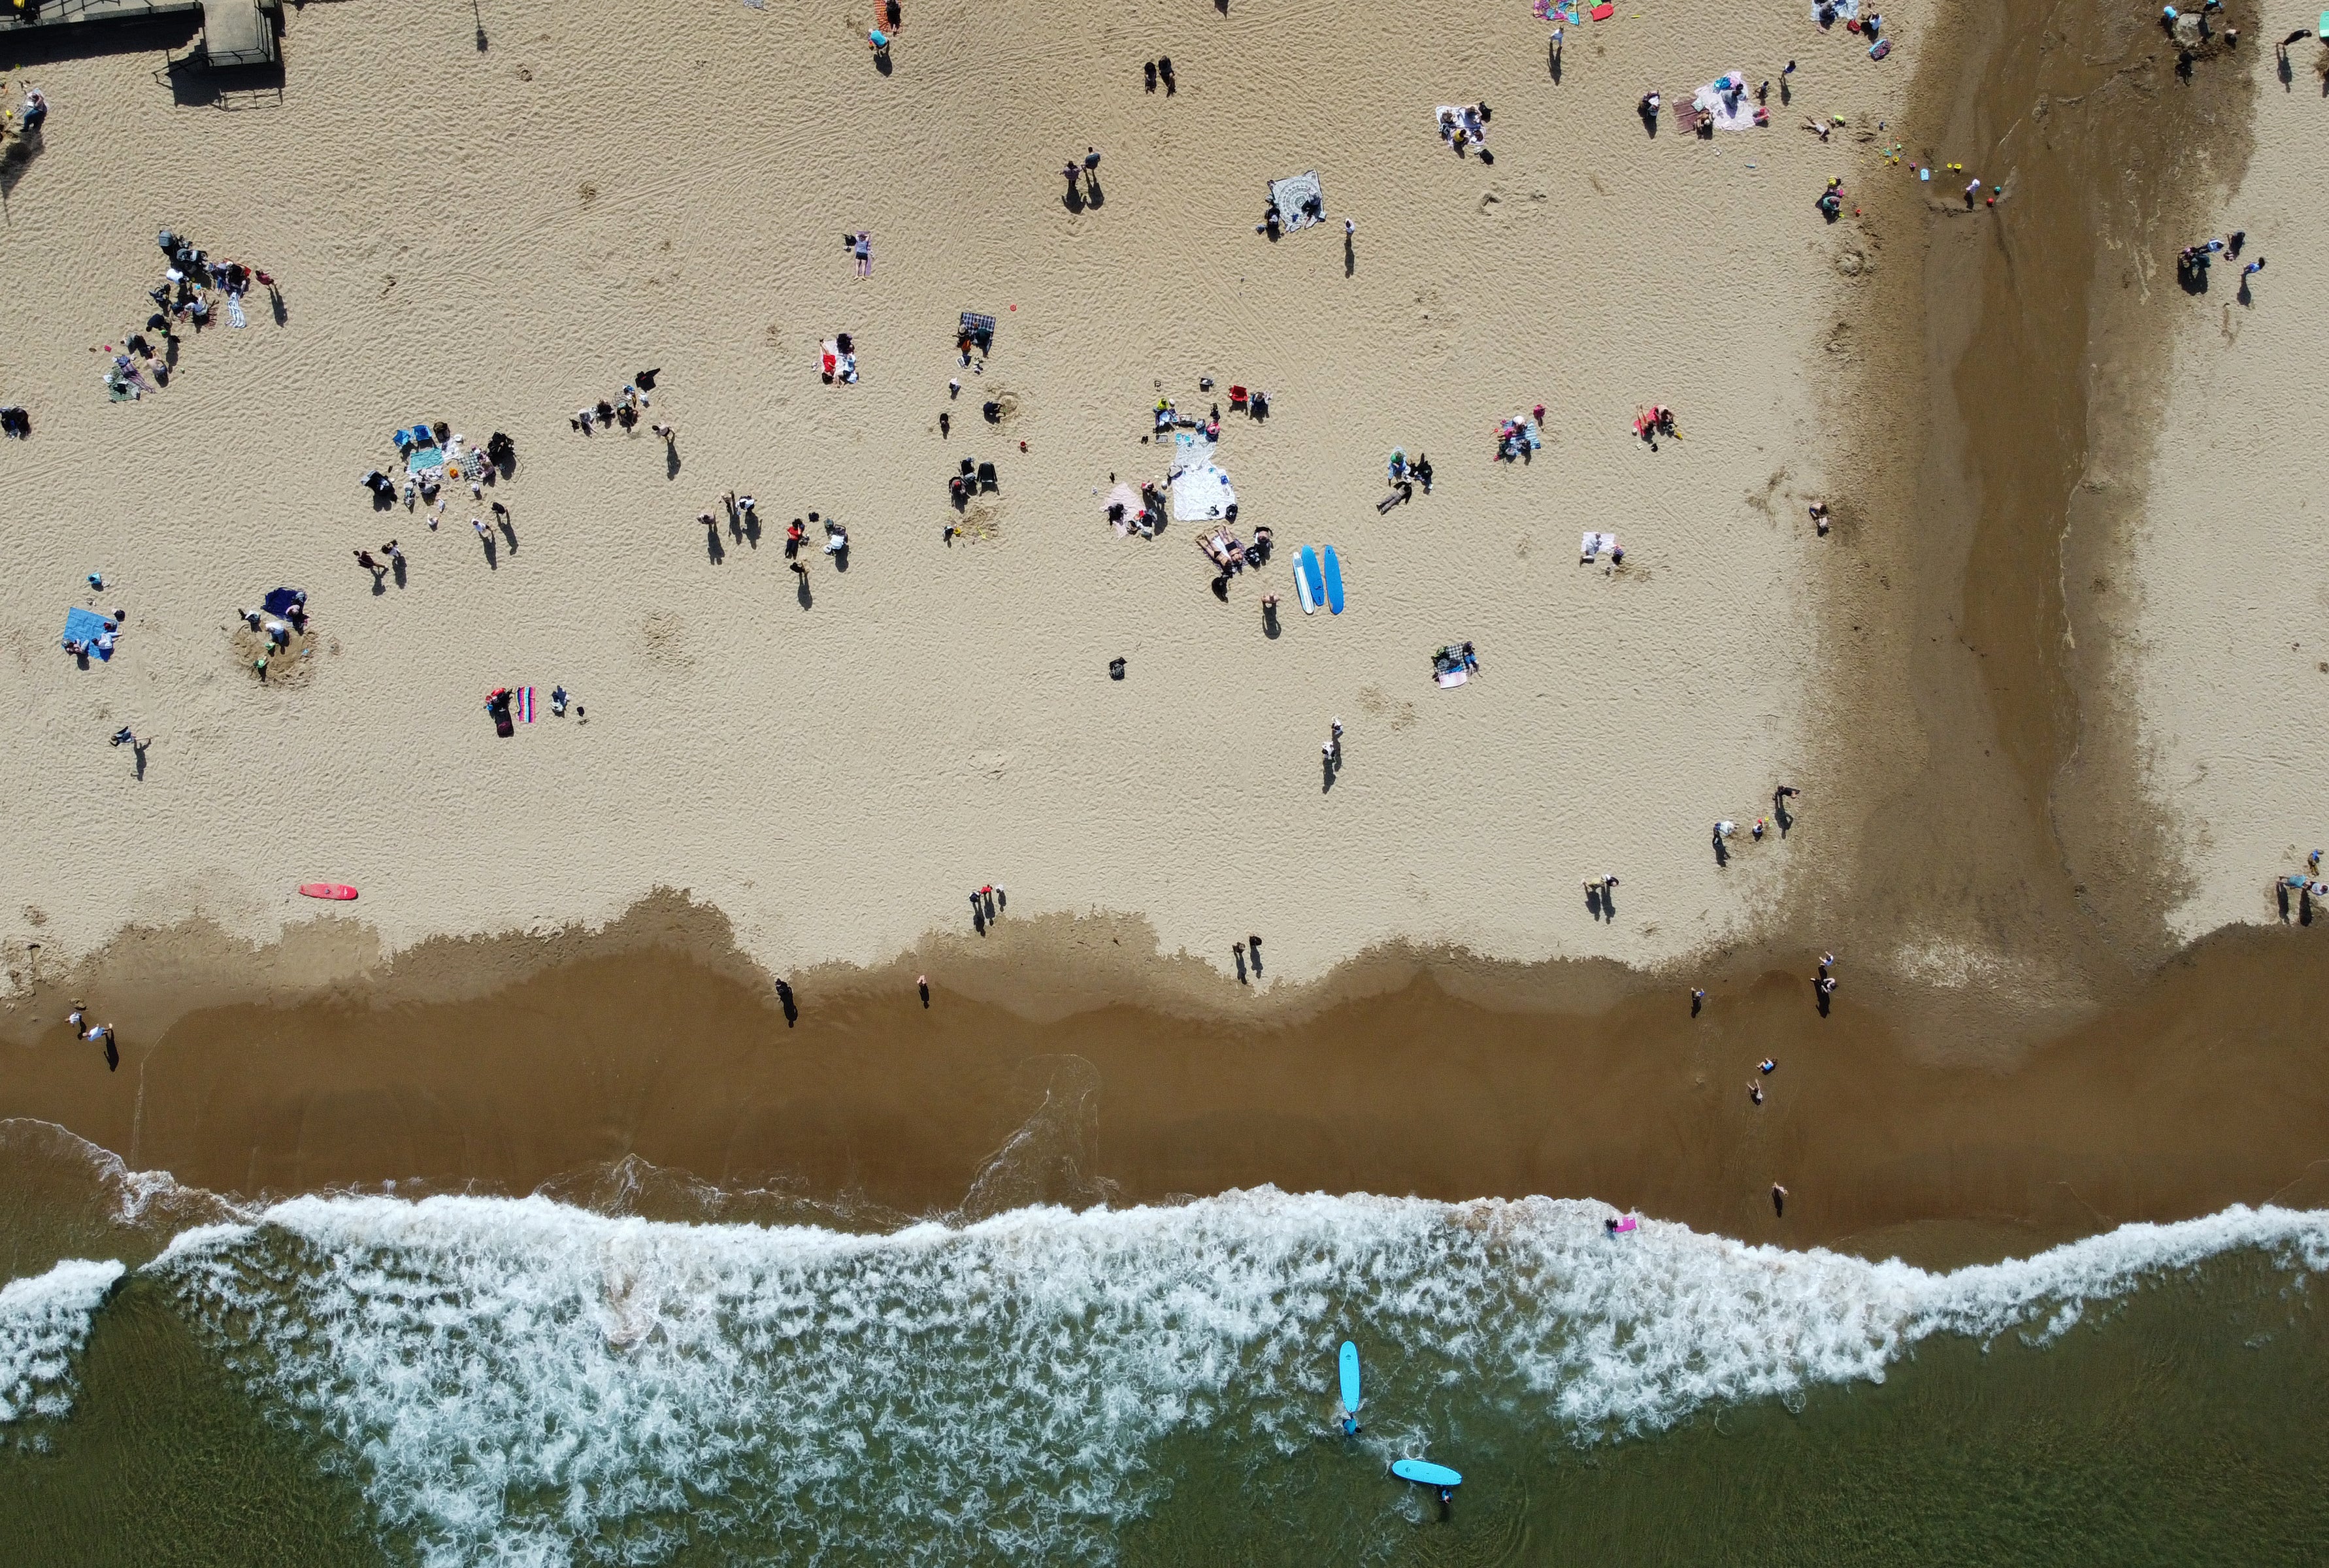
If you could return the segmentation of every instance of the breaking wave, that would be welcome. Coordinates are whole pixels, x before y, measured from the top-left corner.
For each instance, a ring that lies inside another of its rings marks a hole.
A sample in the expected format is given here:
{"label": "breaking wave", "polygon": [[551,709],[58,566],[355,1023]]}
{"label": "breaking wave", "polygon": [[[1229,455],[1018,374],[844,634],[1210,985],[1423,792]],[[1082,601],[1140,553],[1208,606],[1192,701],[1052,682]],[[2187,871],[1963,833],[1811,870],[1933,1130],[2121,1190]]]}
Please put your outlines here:
{"label": "breaking wave", "polygon": [[71,1410],[75,1364],[91,1331],[95,1312],[126,1271],[122,1263],[66,1260],[40,1275],[0,1284],[0,1428],[17,1428],[14,1437],[37,1436],[39,1424],[62,1420]]}
{"label": "breaking wave", "polygon": [[1019,1208],[962,1225],[925,1224],[875,1236],[805,1225],[685,1225],[591,1213],[542,1198],[312,1197],[183,1235],[148,1268],[266,1404],[312,1434],[357,1479],[386,1533],[424,1563],[640,1563],[731,1532],[786,1562],[1106,1561],[1115,1527],[1164,1495],[1158,1443],[1176,1432],[1289,1454],[1325,1424],[1335,1341],[1356,1338],[1368,1365],[1369,1440],[1386,1452],[1460,1454],[1466,1424],[1489,1409],[1529,1416],[1554,1441],[1592,1441],[1662,1429],[1711,1402],[1801,1398],[1815,1385],[1872,1379],[1932,1334],[2048,1339],[2146,1281],[2245,1248],[2300,1274],[2329,1267],[2329,1215],[2240,1207],[2181,1225],[2134,1225],[2026,1259],[1941,1273],[1826,1253],[1753,1246],[1656,1221],[1612,1239],[1602,1205],[1542,1198],[1461,1204],[1255,1190],[1161,1208]]}

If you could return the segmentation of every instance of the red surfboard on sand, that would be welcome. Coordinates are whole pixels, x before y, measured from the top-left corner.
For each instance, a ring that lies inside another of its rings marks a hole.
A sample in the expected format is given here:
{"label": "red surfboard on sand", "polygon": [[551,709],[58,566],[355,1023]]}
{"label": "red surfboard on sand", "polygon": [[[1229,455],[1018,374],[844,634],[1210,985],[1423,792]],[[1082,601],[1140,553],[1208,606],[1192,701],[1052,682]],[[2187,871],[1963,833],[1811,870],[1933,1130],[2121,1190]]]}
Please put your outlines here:
{"label": "red surfboard on sand", "polygon": [[339,901],[355,900],[359,890],[350,886],[339,884],[309,883],[301,885],[298,890],[301,895],[315,898]]}

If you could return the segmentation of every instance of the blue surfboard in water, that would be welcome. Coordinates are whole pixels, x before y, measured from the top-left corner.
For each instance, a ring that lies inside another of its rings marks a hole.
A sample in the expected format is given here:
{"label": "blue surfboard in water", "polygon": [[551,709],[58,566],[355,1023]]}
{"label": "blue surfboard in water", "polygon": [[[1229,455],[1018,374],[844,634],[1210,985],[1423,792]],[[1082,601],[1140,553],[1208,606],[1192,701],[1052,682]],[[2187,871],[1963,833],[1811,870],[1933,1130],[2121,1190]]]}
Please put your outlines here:
{"label": "blue surfboard in water", "polygon": [[1355,1416],[1361,1405],[1361,1383],[1359,1359],[1354,1343],[1346,1340],[1340,1346],[1339,1366],[1342,1404],[1347,1415]]}
{"label": "blue surfboard in water", "polygon": [[1332,545],[1324,548],[1325,599],[1331,612],[1339,616],[1344,606],[1344,593],[1339,557]]}
{"label": "blue surfboard in water", "polygon": [[1460,1474],[1448,1468],[1420,1460],[1404,1459],[1394,1462],[1391,1468],[1392,1473],[1402,1479],[1435,1487],[1455,1487],[1463,1481]]}
{"label": "blue surfboard in water", "polygon": [[1298,551],[1297,562],[1297,591],[1305,614],[1315,614],[1315,608],[1325,600],[1317,558],[1312,547],[1305,545]]}

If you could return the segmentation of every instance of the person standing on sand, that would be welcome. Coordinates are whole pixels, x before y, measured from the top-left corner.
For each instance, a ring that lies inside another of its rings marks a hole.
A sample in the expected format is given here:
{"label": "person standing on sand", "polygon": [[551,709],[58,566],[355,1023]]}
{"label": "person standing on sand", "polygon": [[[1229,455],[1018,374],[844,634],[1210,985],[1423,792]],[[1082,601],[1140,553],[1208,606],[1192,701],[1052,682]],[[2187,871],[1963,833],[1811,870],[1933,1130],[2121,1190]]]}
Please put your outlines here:
{"label": "person standing on sand", "polygon": [[1691,991],[1691,1013],[1693,1018],[1699,1016],[1705,1002],[1706,993],[1702,988],[1693,988]]}
{"label": "person standing on sand", "polygon": [[930,990],[929,981],[926,974],[918,975],[917,984],[920,1003],[927,1010],[930,1005]]}
{"label": "person standing on sand", "polygon": [[1248,984],[1245,943],[1241,940],[1233,944],[1233,953],[1237,980],[1240,984]]}
{"label": "person standing on sand", "polygon": [[1784,1218],[1784,1205],[1788,1195],[1787,1188],[1776,1181],[1772,1184],[1771,1196],[1776,1217]]}

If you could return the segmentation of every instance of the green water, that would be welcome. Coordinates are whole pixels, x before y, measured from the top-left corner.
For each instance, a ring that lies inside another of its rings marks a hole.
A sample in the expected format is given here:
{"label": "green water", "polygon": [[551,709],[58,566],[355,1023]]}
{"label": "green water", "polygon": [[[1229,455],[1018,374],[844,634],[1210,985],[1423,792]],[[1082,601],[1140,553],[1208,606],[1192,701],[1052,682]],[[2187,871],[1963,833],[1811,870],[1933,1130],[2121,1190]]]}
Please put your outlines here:
{"label": "green water", "polygon": [[[1328,1437],[1294,1456],[1244,1451],[1233,1429],[1172,1436],[1150,1458],[1173,1482],[1170,1498],[1121,1532],[1115,1545],[1124,1564],[1503,1563],[2321,1563],[2329,1548],[2329,1338],[2304,1288],[2253,1256],[2233,1255],[2141,1290],[2040,1349],[2010,1336],[1987,1347],[1946,1337],[1925,1342],[1881,1384],[1818,1388],[1794,1412],[1775,1402],[1703,1412],[1664,1435],[1581,1448],[1562,1441],[1528,1410],[1476,1408],[1461,1418],[1464,1485],[1445,1523],[1432,1500],[1384,1477],[1379,1462]],[[101,1315],[86,1353],[75,1413],[43,1434],[43,1452],[16,1445],[0,1457],[0,1563],[371,1564],[410,1560],[396,1543],[378,1541],[358,1489],[306,1439],[256,1404],[182,1322],[166,1291],[134,1276]],[[782,1561],[726,1534],[706,1534],[665,1560],[682,1564]],[[828,1536],[834,1561],[881,1561]]]}

